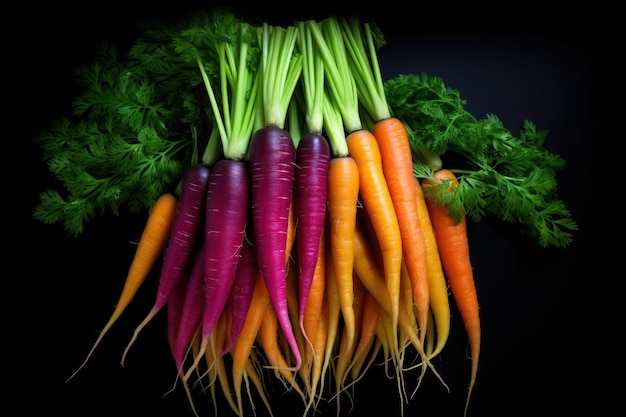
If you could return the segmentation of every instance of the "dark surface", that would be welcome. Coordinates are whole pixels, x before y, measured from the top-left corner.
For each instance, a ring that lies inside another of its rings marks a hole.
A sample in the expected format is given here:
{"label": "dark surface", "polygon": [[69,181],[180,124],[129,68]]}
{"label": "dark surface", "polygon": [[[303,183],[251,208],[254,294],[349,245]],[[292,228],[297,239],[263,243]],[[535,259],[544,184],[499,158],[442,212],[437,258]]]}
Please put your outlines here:
{"label": "dark surface", "polygon": [[[387,78],[399,73],[422,72],[442,77],[446,84],[459,90],[468,103],[467,108],[478,118],[493,112],[515,133],[525,118],[535,122],[538,128],[549,130],[547,148],[564,156],[568,166],[559,174],[559,193],[581,228],[567,250],[542,249],[521,236],[515,228],[491,219],[469,226],[473,263],[481,307],[483,340],[480,369],[468,416],[564,414],[596,400],[587,393],[590,367],[586,353],[591,348],[597,278],[604,276],[603,233],[590,208],[594,154],[602,140],[596,131],[591,87],[593,56],[590,43],[571,29],[542,18],[487,21],[431,19],[425,22],[403,15],[397,22],[382,13],[379,19],[388,43],[380,53],[382,71]],[[29,231],[18,239],[21,272],[13,272],[25,293],[11,298],[20,307],[9,319],[21,329],[7,337],[16,339],[16,369],[21,370],[16,386],[34,402],[19,403],[27,410],[42,401],[47,411],[66,416],[193,416],[181,387],[171,391],[175,374],[165,338],[165,321],[162,313],[145,329],[131,351],[123,368],[119,363],[125,344],[151,305],[158,276],[154,274],[100,346],[85,369],[69,382],[64,382],[84,358],[115,304],[145,220],[144,216],[102,217],[92,222],[80,238],[66,238],[60,226],[42,226],[30,217],[41,192],[55,183],[29,137],[53,118],[68,113],[74,89],[72,70],[78,63],[89,62],[95,45],[104,39],[122,45],[133,41],[135,25],[146,16],[178,16],[195,7],[126,11],[122,4],[102,5],[101,11],[87,5],[69,10],[41,8],[31,20],[37,43],[17,44],[15,72],[25,89],[10,103],[21,128],[17,130],[20,160],[31,174],[23,186],[9,178],[9,192],[18,191],[20,212]],[[429,375],[404,410],[407,416],[462,416],[469,374],[464,331],[455,307],[449,344],[436,364],[451,393]],[[353,390],[354,406],[350,415],[400,415],[396,386],[377,367]],[[301,415],[302,406],[294,394],[285,394],[273,380],[272,404],[276,417]],[[211,396],[199,394],[194,399],[203,417],[213,415]],[[313,12],[297,11],[298,17],[316,17],[328,14],[322,6]],[[321,415],[334,415],[336,409],[322,400]],[[280,23],[293,14],[287,10],[271,16]],[[243,12],[263,15],[261,7],[240,7]],[[233,415],[220,399],[218,416]],[[350,404],[347,395],[341,400],[346,416]],[[257,401],[257,415],[265,416],[263,404]],[[409,380],[406,387],[410,392],[415,385]]]}

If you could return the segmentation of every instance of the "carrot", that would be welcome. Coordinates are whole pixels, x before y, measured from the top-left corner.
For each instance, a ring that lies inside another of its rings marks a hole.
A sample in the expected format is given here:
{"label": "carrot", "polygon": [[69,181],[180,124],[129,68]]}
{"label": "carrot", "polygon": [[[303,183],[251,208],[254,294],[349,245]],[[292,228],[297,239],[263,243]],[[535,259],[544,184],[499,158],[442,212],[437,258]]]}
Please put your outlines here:
{"label": "carrot", "polygon": [[87,362],[105,335],[122,314],[132,300],[166,247],[172,228],[176,214],[178,199],[171,193],[164,193],[156,200],[150,213],[138,244],[136,252],[130,267],[120,296],[113,312],[84,361],[68,379],[72,378]]}
{"label": "carrot", "polygon": [[399,226],[393,203],[382,168],[380,152],[375,138],[371,132],[361,129],[349,134],[347,139],[350,155],[356,160],[359,172],[360,195],[374,229],[383,262],[383,270],[392,304],[391,318],[393,327],[397,327],[399,310],[400,280],[403,248]]}
{"label": "carrot", "polygon": [[259,272],[256,280],[250,304],[244,325],[240,334],[230,352],[232,359],[232,378],[238,410],[237,414],[241,416],[243,412],[241,390],[244,376],[247,365],[265,313],[270,302],[270,296],[264,281]]}
{"label": "carrot", "polygon": [[326,227],[323,227],[319,242],[318,257],[314,272],[313,278],[310,287],[306,305],[304,309],[303,328],[303,332],[308,339],[316,334],[318,325],[318,319],[322,310],[325,291],[326,279],[326,233],[327,235]]}
{"label": "carrot", "polygon": [[232,321],[230,328],[230,333],[229,342],[219,356],[226,354],[231,349],[242,330],[251,300],[254,288],[254,284],[259,272],[258,261],[256,255],[256,246],[254,240],[254,233],[252,227],[252,222],[248,222],[246,226],[246,233],[241,251],[241,257],[238,263],[235,279],[230,294],[230,301]]}
{"label": "carrot", "polygon": [[[271,303],[271,297],[260,269],[254,281],[254,286],[248,309],[243,326],[234,344],[230,350],[232,361],[232,373],[233,387],[235,394],[238,407],[238,414],[242,415],[242,401],[241,394],[242,384],[252,353],[254,344],[257,338],[262,321],[268,307]],[[287,266],[289,260],[289,256],[292,250],[295,240],[295,218],[294,211],[290,208],[287,225],[285,257],[283,261]]]}
{"label": "carrot", "polygon": [[414,178],[420,224],[423,232],[426,251],[426,264],[430,301],[430,308],[435,325],[436,335],[436,344],[433,351],[429,355],[431,358],[439,354],[445,346],[449,336],[450,328],[450,309],[447,285],[444,274],[436,238],[428,209],[421,185],[418,179]]}
{"label": "carrot", "polygon": [[353,343],[355,332],[355,322],[353,305],[354,301],[353,288],[354,238],[353,238],[356,219],[356,204],[359,186],[358,168],[353,158],[349,157],[337,157],[330,161],[328,176],[328,207],[329,229],[329,248],[331,252],[329,258],[332,263],[338,289],[339,303],[346,328],[349,344]]}
{"label": "carrot", "polygon": [[300,374],[305,383],[309,398],[306,405],[305,414],[311,409],[315,407],[319,399],[318,388],[320,384],[321,372],[328,329],[328,315],[327,300],[325,296],[326,288],[326,258],[327,254],[326,243],[326,221],[320,237],[318,256],[313,278],[310,287],[306,305],[304,309],[303,330],[307,342],[304,358],[306,365],[302,367]]}
{"label": "carrot", "polygon": [[420,213],[417,207],[417,196],[414,184],[413,166],[411,150],[407,134],[401,121],[396,118],[386,118],[375,123],[372,131],[380,148],[383,170],[397,217],[402,243],[403,256],[413,289],[413,298],[416,305],[418,325],[420,329],[422,343],[426,332],[430,303],[430,291],[426,263],[426,248]]}
{"label": "carrot", "polygon": [[[373,362],[380,346],[377,342],[376,330],[381,316],[381,309],[375,297],[365,288],[362,324],[359,341],[354,352],[354,357],[350,365],[351,378],[356,382],[362,377]],[[367,359],[369,354],[369,361]]]}
{"label": "carrot", "polygon": [[[256,98],[260,83],[256,67],[248,64],[257,52],[255,30],[248,24],[233,18],[234,28],[225,29],[221,21],[209,26],[217,29],[216,39],[206,39],[207,44],[214,46],[220,73],[219,80],[219,89],[222,99],[219,103],[216,97],[200,53],[196,48],[196,59],[211,105],[215,125],[222,143],[223,158],[214,164],[206,193],[205,240],[205,261],[204,294],[205,298],[199,354],[185,376],[185,380],[198,364],[209,342],[210,336],[228,301],[235,278],[247,221],[250,199],[250,176],[247,158],[247,152],[254,126],[257,101],[248,97]],[[230,16],[224,15],[226,22]],[[205,45],[199,48],[204,50]]]}
{"label": "carrot", "polygon": [[473,388],[475,384],[478,368],[481,343],[481,328],[479,310],[479,306],[470,256],[466,219],[464,214],[458,222],[449,214],[447,206],[437,203],[436,197],[428,191],[437,184],[443,184],[446,192],[453,192],[458,185],[458,181],[456,177],[450,170],[442,169],[433,174],[433,180],[426,178],[422,182],[432,224],[434,229],[443,268],[456,304],[459,310],[468,336],[471,360],[471,373],[469,387],[465,409],[466,414]]}
{"label": "carrot", "polygon": [[317,318],[317,327],[314,335],[310,337],[312,346],[312,363],[309,369],[309,400],[306,405],[303,415],[306,415],[311,408],[315,409],[319,402],[323,388],[323,382],[322,373],[324,361],[324,353],[327,345],[329,329],[329,312],[327,299],[323,297],[321,310]]}
{"label": "carrot", "polygon": [[167,336],[168,342],[172,355],[174,356],[176,340],[178,333],[178,328],[180,324],[181,318],[187,286],[189,280],[189,276],[186,276],[178,282],[171,295],[166,305]]}
{"label": "carrot", "polygon": [[356,98],[350,84],[350,79],[346,79],[341,71],[341,63],[337,58],[341,58],[341,51],[335,50],[342,45],[336,43],[337,37],[327,37],[325,23],[308,21],[308,28],[323,59],[329,87],[324,96],[323,109],[324,124],[331,147],[333,156],[330,162],[328,176],[328,204],[327,215],[329,219],[329,258],[333,266],[333,271],[338,287],[338,295],[347,338],[347,350],[354,342],[356,328],[353,305],[354,301],[353,290],[353,237],[356,219],[360,182],[358,167],[355,159],[350,155],[346,138],[346,126],[360,123]]}
{"label": "carrot", "polygon": [[[348,387],[347,380],[349,375],[350,365],[353,359],[357,343],[348,344],[345,326],[339,346],[339,350],[334,370],[337,408],[339,413],[340,398],[341,394]],[[354,283],[354,301],[355,321],[356,329],[355,338],[360,338],[361,334],[364,306],[364,294],[367,291],[359,280],[355,278]]]}
{"label": "carrot", "polygon": [[421,331],[421,339],[423,343],[428,317],[430,300],[426,267],[426,257],[425,244],[417,210],[413,171],[412,153],[407,133],[402,122],[392,116],[386,99],[382,77],[377,59],[376,49],[370,24],[354,18],[349,21],[345,19],[341,20],[346,47],[350,59],[348,66],[354,76],[361,104],[374,122],[372,132],[379,146],[384,174],[398,222],[402,244],[403,256],[412,282],[414,299],[417,310],[417,318]]}
{"label": "carrot", "polygon": [[422,364],[428,366],[442,383],[447,386],[430,361],[423,349],[423,345],[419,339],[416,327],[405,309],[399,310],[398,321],[397,325],[391,326],[391,319],[393,310],[391,298],[383,276],[377,264],[375,256],[366,238],[359,221],[354,236],[355,243],[354,269],[358,278],[377,301],[381,308],[380,329],[384,331],[380,337],[386,358],[389,354],[394,354],[391,358],[394,365],[401,366],[402,358],[397,346],[393,344],[398,340],[397,331],[403,332],[403,336],[407,338],[422,359]]}
{"label": "carrot", "polygon": [[301,365],[302,360],[290,317],[286,296],[286,268],[285,257],[288,223],[294,184],[296,153],[294,142],[288,131],[284,129],[287,109],[292,97],[302,66],[302,58],[293,53],[297,32],[294,26],[285,27],[271,26],[264,22],[262,29],[261,66],[262,101],[265,125],[255,131],[250,141],[249,155],[251,182],[252,219],[254,228],[260,271],[266,283],[281,329],[289,344],[295,361],[293,368],[298,369]]}
{"label": "carrot", "polygon": [[299,21],[297,45],[303,57],[301,83],[303,92],[307,133],[300,138],[296,150],[296,172],[294,193],[296,197],[297,229],[296,233],[299,275],[298,283],[299,299],[299,310],[298,319],[302,333],[308,341],[308,336],[304,329],[305,310],[308,306],[308,299],[319,262],[320,240],[325,222],[327,202],[328,171],[330,156],[330,147],[327,139],[322,135],[323,125],[324,71],[323,61],[317,52],[308,24]]}
{"label": "carrot", "polygon": [[181,181],[181,191],[176,214],[160,274],[156,297],[152,307],[146,316],[136,328],[124,351],[121,362],[124,366],[125,359],[131,347],[137,339],[140,332],[156,315],[166,304],[178,281],[189,272],[198,240],[202,235],[200,230],[204,220],[204,212],[206,193],[211,170],[207,164],[195,164],[187,170]]}
{"label": "carrot", "polygon": [[175,364],[181,378],[184,378],[183,362],[190,343],[201,327],[204,304],[204,276],[205,246],[204,242],[200,242],[199,246],[196,250],[194,262],[190,272],[182,306],[180,320],[178,323],[173,355]]}
{"label": "carrot", "polygon": [[288,390],[292,389],[300,395],[304,399],[304,394],[296,381],[294,373],[288,366],[287,361],[281,350],[278,342],[279,336],[278,319],[273,307],[270,303],[266,309],[259,329],[260,343],[270,367],[274,369],[274,373]]}
{"label": "carrot", "polygon": [[[325,303],[328,309],[327,313],[325,345],[323,356],[321,375],[325,375],[328,373],[332,363],[331,360],[334,355],[334,349],[338,339],[337,337],[340,324],[340,320],[341,314],[339,298],[339,287],[333,265],[330,244],[327,244],[326,267],[326,293],[325,295],[327,302]],[[323,391],[323,386],[321,386],[319,391]],[[324,380],[322,379],[322,385]]]}
{"label": "carrot", "polygon": [[317,263],[321,235],[325,220],[327,204],[328,175],[330,160],[330,149],[326,139],[319,134],[310,133],[301,138],[296,151],[296,165],[297,165],[294,189],[296,199],[297,229],[296,237],[297,243],[299,277],[298,281],[299,293],[299,308],[298,320],[302,330],[304,326],[304,320],[305,310]]}

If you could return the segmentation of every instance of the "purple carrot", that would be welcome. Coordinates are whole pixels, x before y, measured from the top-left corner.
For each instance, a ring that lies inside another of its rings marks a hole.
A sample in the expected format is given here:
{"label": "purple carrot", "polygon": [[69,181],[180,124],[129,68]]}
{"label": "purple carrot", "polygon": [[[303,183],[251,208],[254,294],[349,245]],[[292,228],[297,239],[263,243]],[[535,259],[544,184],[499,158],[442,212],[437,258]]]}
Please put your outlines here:
{"label": "purple carrot", "polygon": [[210,176],[210,167],[205,164],[195,164],[187,170],[182,180],[178,209],[161,270],[156,299],[149,313],[136,329],[122,356],[122,365],[131,346],[137,338],[139,333],[166,304],[177,283],[188,271],[192,262],[194,252],[200,239],[205,217],[206,194]]}
{"label": "purple carrot", "polygon": [[184,278],[179,280],[171,295],[166,305],[167,337],[168,343],[172,354],[174,356],[176,340],[178,334],[178,330],[181,320],[181,315],[184,303],[185,295],[189,277],[185,276]]}
{"label": "purple carrot", "polygon": [[251,181],[251,209],[260,271],[264,279],[280,325],[296,361],[295,370],[301,367],[301,357],[289,316],[286,293],[286,250],[289,215],[294,184],[296,151],[292,138],[286,130],[275,126],[266,126],[256,131],[251,140],[249,156]]}
{"label": "purple carrot", "polygon": [[232,287],[230,296],[232,316],[231,320],[229,342],[219,356],[220,357],[229,352],[232,347],[235,343],[244,325],[248,310],[250,305],[255,284],[259,272],[259,268],[252,224],[252,222],[248,222],[241,252],[241,256],[238,264],[234,283]]}
{"label": "purple carrot", "polygon": [[173,353],[175,364],[181,378],[184,377],[183,366],[185,355],[190,343],[200,327],[203,314],[204,298],[204,275],[205,243],[201,241],[196,251],[192,267],[190,271],[180,315],[180,319],[177,325]]}
{"label": "purple carrot", "polygon": [[296,149],[296,167],[294,192],[296,204],[296,245],[298,253],[299,277],[299,322],[304,334],[303,322],[305,310],[318,258],[320,239],[325,220],[327,200],[327,180],[330,157],[330,149],[326,138],[320,134],[314,133],[308,133],[301,138]]}
{"label": "purple carrot", "polygon": [[206,196],[205,252],[204,291],[205,296],[200,349],[195,361],[185,375],[185,381],[202,359],[210,341],[211,334],[226,305],[234,281],[239,260],[248,216],[249,204],[249,176],[247,162],[227,159],[222,159],[215,163],[212,169]]}

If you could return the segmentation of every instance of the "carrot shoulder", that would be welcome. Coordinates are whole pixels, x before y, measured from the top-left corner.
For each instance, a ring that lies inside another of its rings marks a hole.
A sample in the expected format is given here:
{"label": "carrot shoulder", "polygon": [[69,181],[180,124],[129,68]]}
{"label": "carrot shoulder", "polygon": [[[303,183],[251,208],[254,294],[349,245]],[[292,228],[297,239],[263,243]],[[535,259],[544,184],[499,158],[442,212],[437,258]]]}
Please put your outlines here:
{"label": "carrot shoulder", "polygon": [[479,312],[479,305],[471,261],[467,231],[466,219],[464,215],[459,222],[449,215],[447,206],[438,204],[433,196],[429,196],[428,187],[444,181],[450,181],[450,190],[458,186],[458,181],[453,173],[445,168],[436,172],[433,176],[435,183],[425,178],[423,182],[427,204],[438,245],[443,268],[450,285],[453,296],[462,318],[469,340],[471,359],[471,373],[466,406],[466,411],[475,382],[478,368],[481,340],[481,328]]}

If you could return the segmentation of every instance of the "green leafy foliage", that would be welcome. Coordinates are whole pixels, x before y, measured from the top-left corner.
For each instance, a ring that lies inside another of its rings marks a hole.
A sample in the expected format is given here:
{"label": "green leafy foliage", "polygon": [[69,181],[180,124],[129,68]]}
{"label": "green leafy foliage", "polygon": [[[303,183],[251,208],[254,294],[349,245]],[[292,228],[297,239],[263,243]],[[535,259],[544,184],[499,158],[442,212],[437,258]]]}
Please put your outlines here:
{"label": "green leafy foliage", "polygon": [[[177,186],[185,167],[198,162],[210,163],[223,154],[243,158],[252,124],[282,123],[289,106],[293,106],[292,93],[302,77],[303,59],[296,45],[298,29],[247,23],[225,10],[215,10],[212,14],[198,13],[175,23],[165,21],[147,22],[138,37],[124,55],[111,45],[102,45],[96,52],[94,63],[77,68],[76,73],[80,92],[72,103],[73,115],[55,121],[35,137],[50,171],[63,187],[44,191],[34,212],[35,218],[47,224],[62,222],[68,235],[80,235],[86,221],[108,212],[118,215],[123,208],[135,213],[149,210],[160,194]],[[567,247],[577,226],[566,206],[558,197],[556,175],[565,165],[564,160],[544,147],[548,132],[537,130],[532,122],[524,121],[517,138],[494,114],[478,119],[469,113],[459,91],[448,87],[440,78],[422,74],[400,75],[383,83],[380,77],[366,77],[371,72],[379,74],[375,52],[385,41],[376,24],[366,23],[363,34],[357,21],[343,21],[341,29],[350,42],[350,66],[355,67],[363,125],[370,125],[389,111],[405,123],[413,151],[415,176],[425,179],[442,166],[442,158],[459,179],[459,186],[450,193],[446,184],[432,190],[438,202],[449,206],[451,215],[464,213],[476,223],[490,213],[507,223],[522,225],[522,230],[544,246]],[[330,66],[327,77],[311,78],[309,83],[324,82],[325,87],[339,85],[341,68]],[[328,52],[318,48],[314,57],[306,57],[319,66]],[[273,82],[260,85],[256,73],[260,66]],[[318,86],[308,85],[308,91],[325,91]],[[367,50],[360,39],[367,38]],[[218,94],[211,98],[212,86]]]}
{"label": "green leafy foliage", "polygon": [[[440,204],[448,205],[451,214],[457,217],[464,213],[472,220],[478,222],[489,213],[508,223],[518,223],[529,236],[536,238],[542,246],[566,247],[572,240],[572,232],[577,230],[577,225],[563,201],[558,198],[556,173],[566,165],[564,159],[544,148],[547,132],[537,130],[534,124],[528,120],[524,121],[518,137],[514,136],[494,114],[478,120],[465,109],[466,102],[461,97],[459,91],[447,87],[441,79],[423,74],[398,75],[386,82],[385,87],[388,102],[394,114],[409,126],[410,138],[415,148],[423,147],[436,154],[449,156],[460,165],[448,168],[458,176],[459,186],[451,191],[449,182],[430,190]],[[421,160],[421,154],[414,153],[414,171],[417,177],[426,178],[431,177],[432,171],[427,161]]]}
{"label": "green leafy foliage", "polygon": [[[181,124],[177,120],[181,112],[190,106],[172,106],[166,94],[162,94],[144,66],[130,59],[122,60],[115,47],[104,45],[98,50],[96,63],[77,68],[76,72],[82,91],[73,102],[74,118],[67,117],[54,122],[35,137],[50,170],[63,186],[64,190],[48,190],[42,193],[40,202],[34,212],[34,217],[45,223],[62,222],[67,233],[72,236],[82,233],[84,222],[109,211],[116,215],[124,205],[132,213],[149,210],[156,199],[165,189],[178,181],[183,171],[182,156],[190,141],[188,132],[177,131]],[[181,99],[181,103],[194,101],[187,95]]]}

